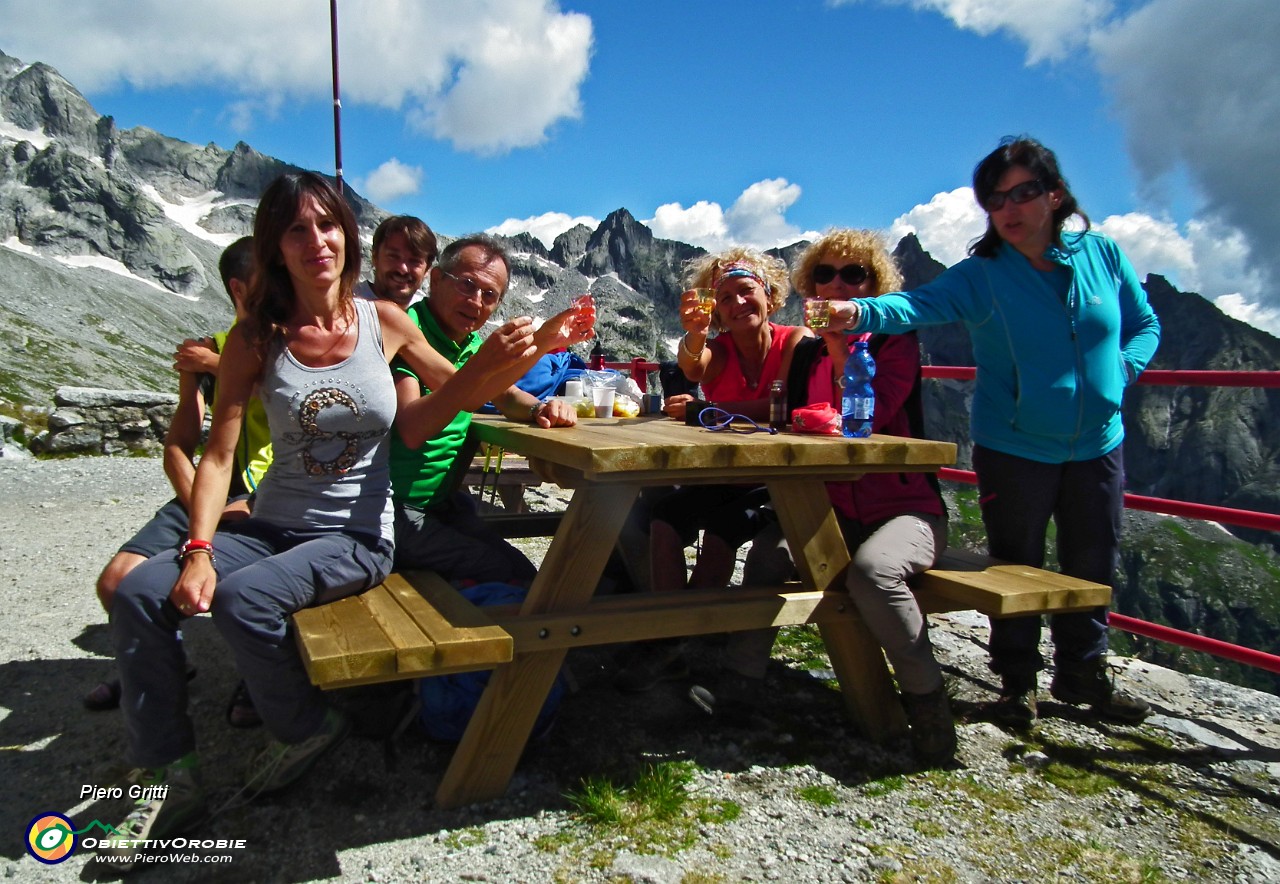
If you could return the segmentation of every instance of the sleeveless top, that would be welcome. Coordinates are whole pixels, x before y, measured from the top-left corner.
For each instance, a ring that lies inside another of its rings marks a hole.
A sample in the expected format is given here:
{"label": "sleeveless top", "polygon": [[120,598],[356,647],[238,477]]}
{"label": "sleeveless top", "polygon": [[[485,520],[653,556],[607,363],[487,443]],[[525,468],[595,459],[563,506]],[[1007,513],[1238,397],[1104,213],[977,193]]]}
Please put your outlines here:
{"label": "sleeveless top", "polygon": [[779,325],[769,322],[772,335],[770,347],[766,355],[757,384],[753,387],[748,384],[742,371],[737,351],[730,334],[719,335],[714,340],[719,343],[724,353],[725,361],[721,371],[714,381],[703,381],[701,385],[705,399],[709,401],[745,401],[768,398],[771,382],[780,377],[783,350],[788,338],[795,327]]}
{"label": "sleeveless top", "polygon": [[252,516],[286,528],[300,530],[334,530],[379,537],[391,542],[394,535],[387,443],[397,404],[391,373],[384,356],[377,309],[370,301],[354,300],[359,331],[353,354],[337,364],[319,368],[307,367],[292,356],[281,337],[270,343],[259,392],[270,425],[274,458],[259,488]]}

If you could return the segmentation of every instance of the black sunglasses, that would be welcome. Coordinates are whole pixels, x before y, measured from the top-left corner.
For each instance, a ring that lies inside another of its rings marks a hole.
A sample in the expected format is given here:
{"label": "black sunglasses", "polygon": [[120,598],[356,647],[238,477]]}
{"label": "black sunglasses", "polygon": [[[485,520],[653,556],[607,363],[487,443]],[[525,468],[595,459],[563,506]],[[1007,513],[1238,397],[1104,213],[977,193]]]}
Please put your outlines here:
{"label": "black sunglasses", "polygon": [[820,285],[830,283],[838,276],[845,283],[850,286],[858,286],[867,280],[870,274],[869,270],[865,266],[858,264],[849,264],[837,269],[831,265],[825,264],[819,264],[814,267],[811,275],[814,283]]}
{"label": "black sunglasses", "polygon": [[1004,191],[992,191],[985,201],[985,207],[988,212],[994,212],[1000,210],[1008,199],[1017,204],[1024,204],[1044,194],[1047,189],[1045,183],[1039,180],[1029,180]]}

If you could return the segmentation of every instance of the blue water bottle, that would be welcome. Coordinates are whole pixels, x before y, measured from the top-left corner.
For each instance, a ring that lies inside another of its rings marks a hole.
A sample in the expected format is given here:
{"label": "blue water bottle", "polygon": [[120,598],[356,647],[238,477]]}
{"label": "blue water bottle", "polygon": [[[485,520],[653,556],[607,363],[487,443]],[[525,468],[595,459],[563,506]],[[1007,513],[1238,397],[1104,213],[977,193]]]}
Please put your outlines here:
{"label": "blue water bottle", "polygon": [[875,374],[875,362],[869,352],[867,341],[857,341],[846,360],[842,382],[842,432],[845,437],[866,437],[871,434],[875,397],[871,382]]}

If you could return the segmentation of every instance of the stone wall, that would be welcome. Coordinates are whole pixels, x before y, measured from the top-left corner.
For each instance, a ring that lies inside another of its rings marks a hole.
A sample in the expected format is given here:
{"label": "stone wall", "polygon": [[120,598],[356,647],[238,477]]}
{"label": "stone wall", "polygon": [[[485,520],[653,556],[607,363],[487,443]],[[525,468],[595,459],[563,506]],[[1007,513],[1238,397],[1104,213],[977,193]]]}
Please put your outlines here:
{"label": "stone wall", "polygon": [[159,454],[178,402],[177,394],[138,390],[122,391],[75,387],[61,387],[56,390],[53,410],[49,413],[48,428],[31,439],[29,446],[34,453],[80,454],[111,454],[132,453]]}

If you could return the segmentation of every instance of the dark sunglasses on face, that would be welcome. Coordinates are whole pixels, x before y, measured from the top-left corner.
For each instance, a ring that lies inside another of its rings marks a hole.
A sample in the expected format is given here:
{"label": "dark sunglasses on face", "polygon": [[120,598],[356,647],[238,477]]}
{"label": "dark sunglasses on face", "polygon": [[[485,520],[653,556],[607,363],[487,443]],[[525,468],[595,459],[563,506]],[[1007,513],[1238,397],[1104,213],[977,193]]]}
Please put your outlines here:
{"label": "dark sunglasses on face", "polygon": [[825,264],[819,264],[812,270],[812,279],[815,284],[822,285],[832,282],[838,276],[845,283],[850,286],[858,286],[867,280],[869,276],[868,268],[858,264],[849,264],[837,269],[831,265]]}
{"label": "dark sunglasses on face", "polygon": [[988,212],[994,212],[1000,210],[1004,205],[1007,198],[1016,204],[1024,204],[1044,194],[1047,189],[1045,184],[1039,180],[1030,180],[1017,185],[1005,191],[992,191],[985,201],[985,207]]}

